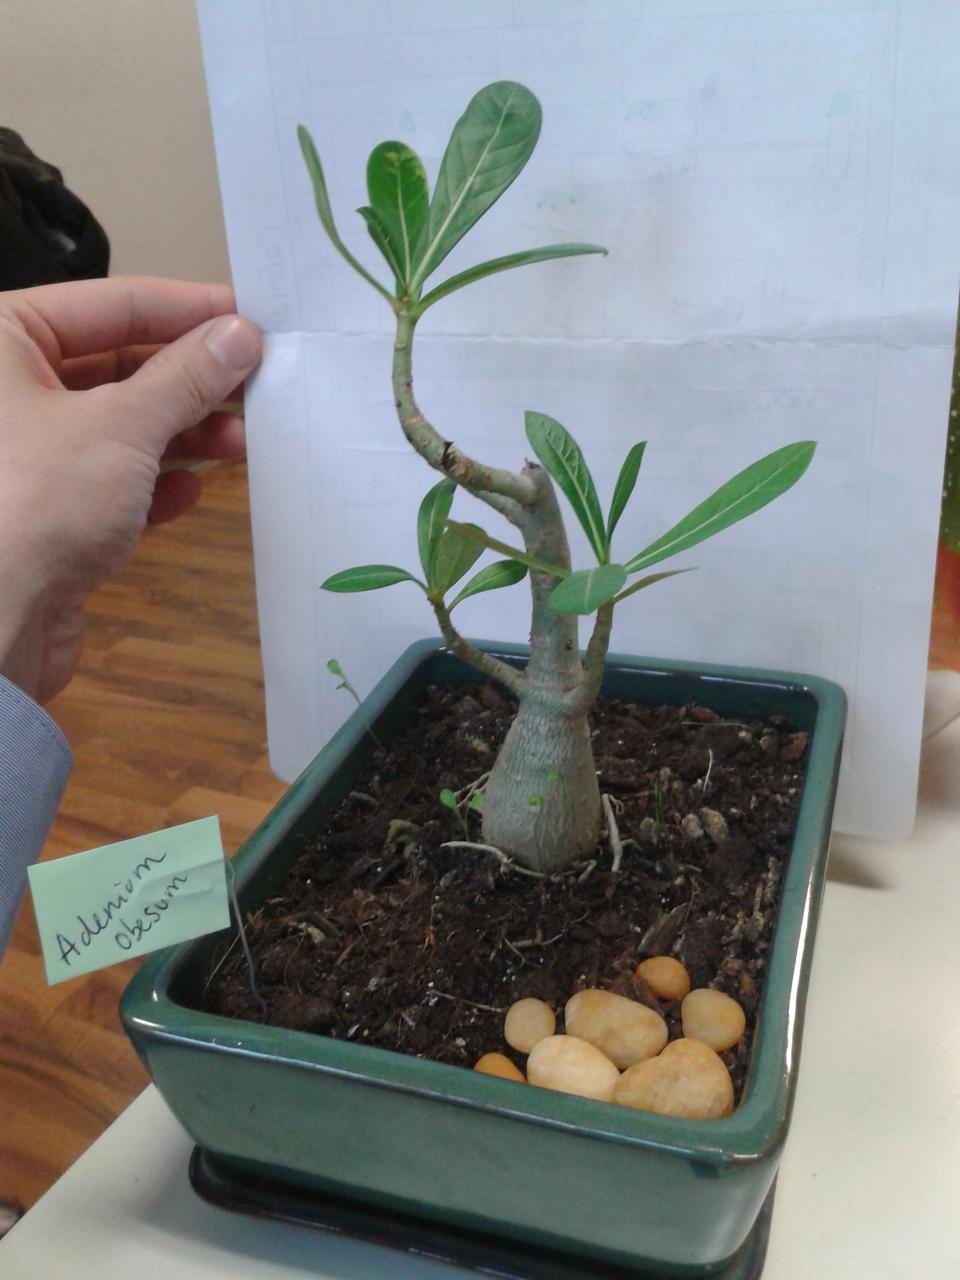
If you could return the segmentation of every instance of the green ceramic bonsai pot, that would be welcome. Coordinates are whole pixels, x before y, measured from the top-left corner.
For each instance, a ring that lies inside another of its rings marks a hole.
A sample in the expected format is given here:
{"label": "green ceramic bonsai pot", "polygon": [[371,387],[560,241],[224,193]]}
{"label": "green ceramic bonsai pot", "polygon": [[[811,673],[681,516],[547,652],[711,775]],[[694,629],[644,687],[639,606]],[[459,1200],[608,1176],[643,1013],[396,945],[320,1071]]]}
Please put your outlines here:
{"label": "green ceramic bonsai pot", "polygon": [[[135,976],[122,1001],[123,1023],[161,1093],[196,1142],[195,1183],[213,1197],[240,1207],[351,1230],[364,1221],[380,1223],[379,1238],[422,1232],[421,1249],[467,1260],[483,1258],[495,1274],[512,1274],[501,1258],[518,1249],[528,1260],[522,1275],[561,1275],[549,1259],[574,1258],[572,1274],[614,1276],[648,1268],[661,1275],[758,1274],[735,1267],[772,1187],[792,1108],[811,955],[823,883],[845,712],[845,696],[835,684],[804,676],[610,656],[602,692],[624,700],[657,704],[699,703],[723,714],[750,717],[781,715],[811,735],[805,782],[782,891],[744,1099],[732,1116],[713,1122],[686,1121],[512,1084],[463,1069],[317,1035],[219,1017],[190,1009],[220,934],[154,955]],[[367,725],[386,740],[404,724],[427,686],[480,680],[433,640],[412,645],[235,856],[242,908],[249,912],[279,887],[298,849],[298,838],[347,791],[371,748]],[[522,666],[523,648],[487,644],[502,659]],[[473,1242],[474,1248],[443,1247],[443,1241]]]}

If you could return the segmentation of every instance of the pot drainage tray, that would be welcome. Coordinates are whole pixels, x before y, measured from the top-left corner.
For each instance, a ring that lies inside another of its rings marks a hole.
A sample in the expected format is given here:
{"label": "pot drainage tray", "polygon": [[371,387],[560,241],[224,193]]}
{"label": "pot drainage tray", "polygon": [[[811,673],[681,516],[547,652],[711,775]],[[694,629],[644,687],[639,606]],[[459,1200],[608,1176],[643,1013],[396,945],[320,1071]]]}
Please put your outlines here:
{"label": "pot drainage tray", "polygon": [[[447,1226],[429,1223],[403,1214],[322,1193],[305,1191],[259,1175],[237,1170],[200,1147],[194,1148],[188,1173],[193,1187],[202,1198],[219,1207],[264,1218],[327,1231],[427,1259],[455,1265],[498,1280],[668,1280],[666,1273],[612,1265],[608,1262],[565,1255]],[[774,1192],[772,1187],[756,1222],[741,1248],[723,1267],[702,1273],[712,1280],[760,1280],[768,1242]]]}

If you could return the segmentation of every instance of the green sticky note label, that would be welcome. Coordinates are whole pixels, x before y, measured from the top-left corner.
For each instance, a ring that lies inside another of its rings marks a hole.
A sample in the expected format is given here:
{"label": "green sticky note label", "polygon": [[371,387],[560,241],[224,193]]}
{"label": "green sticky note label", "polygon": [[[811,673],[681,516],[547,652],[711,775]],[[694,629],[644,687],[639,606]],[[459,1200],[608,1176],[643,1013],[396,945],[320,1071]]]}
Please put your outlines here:
{"label": "green sticky note label", "polygon": [[230,923],[225,863],[218,818],[214,816],[33,866],[28,872],[48,981],[51,985],[145,953],[226,927]]}

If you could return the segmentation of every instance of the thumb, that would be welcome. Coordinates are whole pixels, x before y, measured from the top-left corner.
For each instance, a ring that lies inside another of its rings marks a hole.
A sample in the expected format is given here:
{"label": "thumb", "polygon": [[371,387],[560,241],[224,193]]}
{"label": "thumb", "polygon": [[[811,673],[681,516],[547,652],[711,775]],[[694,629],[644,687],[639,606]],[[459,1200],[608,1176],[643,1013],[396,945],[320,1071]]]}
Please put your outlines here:
{"label": "thumb", "polygon": [[160,455],[174,436],[204,420],[241,382],[259,362],[262,352],[262,334],[251,321],[239,315],[226,315],[204,323],[158,351],[125,382],[116,386],[134,399],[138,419]]}

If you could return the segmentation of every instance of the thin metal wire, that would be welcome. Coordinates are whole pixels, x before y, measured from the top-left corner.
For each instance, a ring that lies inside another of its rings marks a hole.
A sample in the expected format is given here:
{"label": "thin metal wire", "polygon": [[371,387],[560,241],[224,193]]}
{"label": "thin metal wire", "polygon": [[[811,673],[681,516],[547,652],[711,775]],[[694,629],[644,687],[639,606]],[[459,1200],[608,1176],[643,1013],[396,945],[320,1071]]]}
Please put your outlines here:
{"label": "thin metal wire", "polygon": [[254,965],[246,934],[245,927],[235,885],[236,873],[232,863],[225,853],[225,858],[228,874],[228,880],[227,884],[230,901],[233,909],[241,944],[247,964],[249,985],[252,996],[262,1015],[266,1018],[268,1012],[267,1005],[260,995],[256,983]]}

